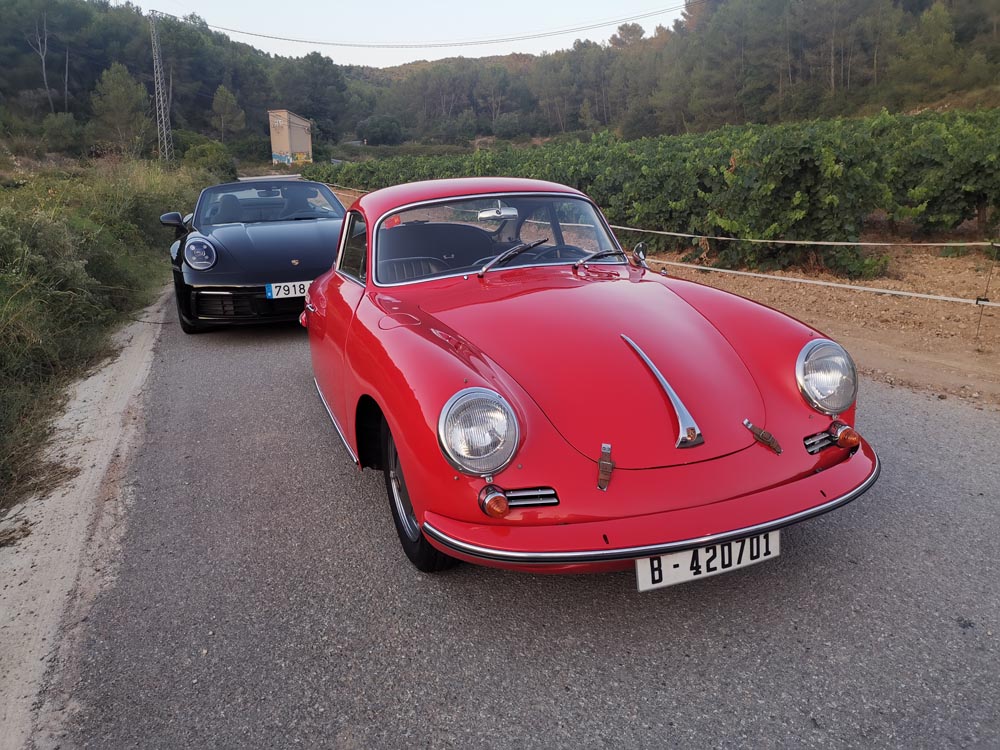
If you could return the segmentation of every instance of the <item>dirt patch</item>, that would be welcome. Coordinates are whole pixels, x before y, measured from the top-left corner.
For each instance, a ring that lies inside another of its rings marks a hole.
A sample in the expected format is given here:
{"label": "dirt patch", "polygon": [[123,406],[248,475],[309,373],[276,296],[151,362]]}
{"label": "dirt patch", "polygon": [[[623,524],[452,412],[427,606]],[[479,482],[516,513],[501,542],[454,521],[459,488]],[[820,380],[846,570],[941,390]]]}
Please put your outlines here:
{"label": "dirt patch", "polygon": [[[965,399],[983,405],[1000,408],[1000,308],[896,296],[741,276],[669,265],[670,274],[734,292],[787,313],[823,331],[848,346],[865,375],[887,383],[905,385]],[[861,286],[972,299],[985,296],[1000,300],[1000,264],[977,251],[960,254],[933,248],[903,247],[888,249],[889,265],[886,277],[857,283]],[[773,272],[781,278],[805,278],[844,283],[844,279],[822,271]],[[682,261],[683,253],[658,255],[654,260]]]}
{"label": "dirt patch", "polygon": [[[28,499],[0,522],[0,536],[18,537],[15,544],[0,548],[0,720],[0,748],[22,748],[29,742],[36,704],[46,671],[70,640],[62,638],[82,616],[96,592],[95,573],[107,567],[91,561],[109,550],[117,539],[107,528],[122,517],[119,483],[122,462],[136,436],[140,422],[136,403],[152,362],[152,351],[166,307],[166,295],[113,338],[119,356],[71,389],[65,411],[54,427],[55,439],[43,460],[58,462],[76,475],[57,488]],[[69,621],[64,620],[69,602]]]}

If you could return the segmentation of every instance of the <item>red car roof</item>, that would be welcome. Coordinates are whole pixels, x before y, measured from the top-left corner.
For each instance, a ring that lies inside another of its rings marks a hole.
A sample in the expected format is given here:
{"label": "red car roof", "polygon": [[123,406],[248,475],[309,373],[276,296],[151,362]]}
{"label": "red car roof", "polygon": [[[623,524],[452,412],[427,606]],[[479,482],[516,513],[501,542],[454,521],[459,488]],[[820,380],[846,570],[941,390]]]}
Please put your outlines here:
{"label": "red car roof", "polygon": [[582,196],[581,191],[556,183],[532,179],[497,177],[478,177],[432,180],[402,184],[378,190],[360,197],[355,203],[369,219],[373,220],[401,206],[432,200],[495,193],[522,193],[526,192],[559,193]]}

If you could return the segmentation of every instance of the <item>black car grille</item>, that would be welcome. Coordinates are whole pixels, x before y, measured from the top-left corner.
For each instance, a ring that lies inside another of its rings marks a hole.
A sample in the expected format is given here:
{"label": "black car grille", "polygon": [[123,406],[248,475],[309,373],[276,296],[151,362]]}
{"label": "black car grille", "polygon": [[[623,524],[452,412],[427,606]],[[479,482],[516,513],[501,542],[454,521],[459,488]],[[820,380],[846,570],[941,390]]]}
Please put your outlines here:
{"label": "black car grille", "polygon": [[191,305],[196,317],[204,318],[245,319],[294,316],[302,311],[304,303],[303,297],[293,297],[277,299],[267,299],[263,288],[250,288],[245,290],[229,291],[193,290],[191,294]]}

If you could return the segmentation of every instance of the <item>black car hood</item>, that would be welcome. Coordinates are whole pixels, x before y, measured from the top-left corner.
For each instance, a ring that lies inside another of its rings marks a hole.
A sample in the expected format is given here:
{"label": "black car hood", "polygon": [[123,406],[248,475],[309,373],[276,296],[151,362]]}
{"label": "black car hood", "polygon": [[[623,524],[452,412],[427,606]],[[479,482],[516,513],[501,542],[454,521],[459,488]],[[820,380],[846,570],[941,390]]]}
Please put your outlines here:
{"label": "black car hood", "polygon": [[203,232],[215,246],[225,253],[232,264],[230,271],[241,271],[252,274],[260,272],[267,274],[295,267],[302,270],[313,269],[327,270],[333,263],[342,221],[330,219],[314,219],[271,222],[225,224],[211,227],[210,231]]}

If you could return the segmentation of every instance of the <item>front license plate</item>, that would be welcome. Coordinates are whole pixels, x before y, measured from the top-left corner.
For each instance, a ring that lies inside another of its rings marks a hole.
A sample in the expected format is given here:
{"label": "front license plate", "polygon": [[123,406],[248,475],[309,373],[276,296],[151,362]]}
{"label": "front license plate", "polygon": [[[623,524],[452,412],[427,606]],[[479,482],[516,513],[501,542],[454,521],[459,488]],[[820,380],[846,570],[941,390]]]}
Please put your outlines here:
{"label": "front license plate", "polygon": [[275,299],[289,297],[304,297],[308,288],[312,280],[304,281],[276,283],[265,285],[267,299]]}
{"label": "front license plate", "polygon": [[713,576],[775,558],[780,554],[780,531],[772,531],[759,535],[658,556],[636,560],[636,572],[638,591],[646,591]]}

